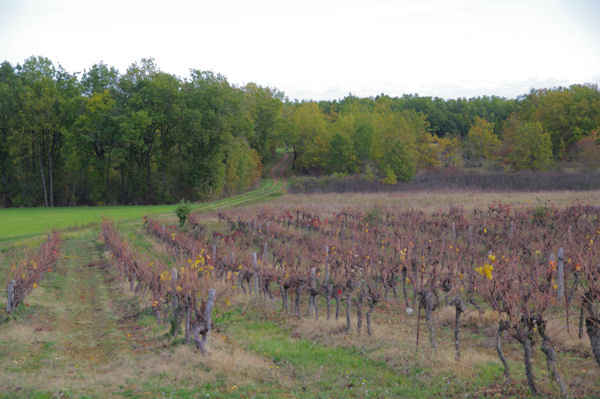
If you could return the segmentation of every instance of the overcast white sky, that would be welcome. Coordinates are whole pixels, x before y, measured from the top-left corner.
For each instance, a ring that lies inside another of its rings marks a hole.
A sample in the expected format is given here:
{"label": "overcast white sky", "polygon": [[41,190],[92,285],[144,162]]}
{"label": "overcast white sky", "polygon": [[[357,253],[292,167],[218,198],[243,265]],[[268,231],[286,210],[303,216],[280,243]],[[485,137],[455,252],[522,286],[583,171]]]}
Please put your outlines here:
{"label": "overcast white sky", "polygon": [[0,59],[16,64],[33,55],[41,55],[61,64],[70,72],[82,71],[101,60],[123,72],[133,62],[143,57],[154,57],[161,70],[186,78],[191,68],[222,73],[232,83],[241,85],[251,81],[282,90],[291,99],[335,99],[351,93],[358,96],[413,93],[451,98],[494,94],[509,97],[527,93],[529,89],[588,82],[600,83],[600,0],[410,0],[300,0],[296,1],[276,0],[188,0],[0,0]]}

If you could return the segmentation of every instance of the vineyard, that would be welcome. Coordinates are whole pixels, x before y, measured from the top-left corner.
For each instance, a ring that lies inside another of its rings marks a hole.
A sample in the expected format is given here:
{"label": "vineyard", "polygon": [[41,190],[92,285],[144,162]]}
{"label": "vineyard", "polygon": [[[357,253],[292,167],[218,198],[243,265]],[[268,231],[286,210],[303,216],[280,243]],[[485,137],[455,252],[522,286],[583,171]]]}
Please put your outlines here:
{"label": "vineyard", "polygon": [[[320,318],[319,302],[325,301],[325,315],[321,309],[321,319],[338,319],[343,310],[346,320],[345,335],[352,332],[351,313],[356,312],[356,335],[372,333],[372,316],[379,304],[399,300],[408,316],[416,311],[417,325],[414,338],[419,349],[421,314],[434,352],[437,348],[435,311],[445,305],[455,307],[454,344],[457,362],[461,354],[461,315],[472,306],[480,315],[489,310],[497,316],[495,347],[507,378],[511,379],[511,372],[502,349],[502,340],[513,339],[521,345],[526,378],[532,395],[540,392],[532,370],[532,349],[539,340],[550,373],[562,398],[569,396],[569,389],[560,372],[553,335],[558,330],[575,331],[580,339],[587,335],[594,358],[600,368],[599,287],[600,237],[599,207],[574,206],[561,211],[547,207],[525,212],[511,212],[510,206],[498,203],[490,206],[488,211],[469,214],[458,208],[430,215],[419,212],[390,213],[378,208],[365,213],[351,211],[325,215],[298,209],[276,213],[238,214],[219,213],[218,218],[225,228],[225,233],[206,234],[196,215],[191,218],[189,232],[184,232],[146,218],[144,225],[148,233],[169,247],[173,255],[180,260],[180,267],[170,270],[153,262],[141,262],[123,271],[133,286],[134,280],[152,290],[152,304],[159,319],[161,306],[173,310],[174,328],[178,328],[185,315],[185,341],[194,335],[197,347],[204,353],[215,293],[210,284],[227,285],[226,292],[238,290],[266,301],[280,301],[282,311],[291,316]],[[115,232],[110,224],[104,223],[104,235],[120,264],[127,265],[127,257],[106,231]],[[198,331],[204,335],[198,341]]]}
{"label": "vineyard", "polygon": [[[168,220],[144,217],[141,224],[103,221],[97,248],[103,259],[96,265],[118,290],[114,293],[129,301],[153,328],[134,331],[147,346],[195,349],[187,360],[215,366],[234,343],[247,341],[245,348],[273,359],[272,369],[301,367],[297,352],[281,364],[285,345],[271,352],[266,347],[282,340],[292,347],[294,340],[311,343],[302,349],[310,353],[313,345],[341,349],[346,363],[339,368],[324,358],[311,359],[331,376],[334,386],[339,383],[345,397],[391,397],[443,395],[589,397],[600,391],[600,208],[581,204],[560,208],[549,205],[516,209],[509,204],[496,202],[483,209],[467,210],[457,207],[431,212],[391,207],[353,207],[338,212],[315,207],[289,208],[278,206],[245,208],[209,214],[191,214],[183,228]],[[57,259],[61,238],[55,233],[40,248],[37,256],[17,264],[8,284],[21,287],[24,293],[32,291]],[[276,394],[255,386],[239,390],[237,383],[215,389],[225,396],[278,396],[286,390],[299,397],[312,397],[323,388],[290,382],[288,388],[277,386],[290,377],[281,371],[273,375]],[[477,369],[493,364],[494,375],[486,382],[463,386],[455,382],[477,374]],[[464,373],[439,387],[419,388],[429,378],[452,372]],[[416,369],[432,368],[425,376],[413,375],[408,369]],[[24,294],[9,299],[13,312]],[[27,276],[25,283],[15,277]],[[356,380],[362,371],[366,377]]]}

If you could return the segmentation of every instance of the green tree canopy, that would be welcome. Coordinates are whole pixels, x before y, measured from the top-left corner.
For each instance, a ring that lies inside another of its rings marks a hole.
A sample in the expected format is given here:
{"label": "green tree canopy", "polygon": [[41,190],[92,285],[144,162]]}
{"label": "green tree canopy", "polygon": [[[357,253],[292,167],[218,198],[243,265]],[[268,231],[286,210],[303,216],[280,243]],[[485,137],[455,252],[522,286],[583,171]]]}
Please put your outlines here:
{"label": "green tree canopy", "polygon": [[508,164],[515,170],[529,169],[532,170],[543,170],[549,168],[553,163],[550,133],[544,131],[541,122],[524,122],[519,120],[514,113],[507,121],[504,131],[504,145],[506,154],[505,159]]}
{"label": "green tree canopy", "polygon": [[493,123],[489,122],[482,118],[476,117],[473,125],[469,130],[465,143],[465,156],[472,164],[481,165],[483,159],[490,159],[500,150],[500,141],[493,131],[494,127]]}

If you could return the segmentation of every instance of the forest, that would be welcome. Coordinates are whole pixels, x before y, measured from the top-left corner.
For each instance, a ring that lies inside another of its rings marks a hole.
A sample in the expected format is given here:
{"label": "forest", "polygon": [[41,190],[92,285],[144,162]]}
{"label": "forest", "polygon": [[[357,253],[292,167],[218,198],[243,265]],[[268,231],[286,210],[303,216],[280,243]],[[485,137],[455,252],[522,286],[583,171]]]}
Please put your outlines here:
{"label": "forest", "polygon": [[600,168],[600,92],[597,85],[587,84],[533,90],[514,99],[491,96],[449,99],[412,94],[394,98],[384,94],[363,99],[352,95],[333,101],[301,101],[288,99],[281,90],[250,83],[239,87],[217,73],[192,69],[185,79],[162,71],[152,58],[133,63],[124,73],[101,62],[82,72],[72,73],[45,57],[33,56],[14,66],[5,61],[0,66],[0,207],[12,207],[174,203],[183,199],[195,201],[214,199],[245,191],[255,185],[278,147],[290,148],[294,155],[293,169],[298,173],[315,175],[368,173],[388,185],[411,181],[419,170],[435,168],[494,168],[503,172],[555,169],[567,163],[587,172]]}

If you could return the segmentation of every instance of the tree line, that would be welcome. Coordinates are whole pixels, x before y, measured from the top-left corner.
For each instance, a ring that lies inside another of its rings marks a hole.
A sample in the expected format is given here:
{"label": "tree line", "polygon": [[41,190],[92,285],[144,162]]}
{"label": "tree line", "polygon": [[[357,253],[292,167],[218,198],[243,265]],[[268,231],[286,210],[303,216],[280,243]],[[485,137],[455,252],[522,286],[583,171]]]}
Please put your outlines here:
{"label": "tree line", "polygon": [[78,76],[42,57],[31,57],[15,67],[4,61],[0,68],[0,98],[2,102],[0,114],[0,206],[33,206],[165,203],[175,202],[183,198],[194,200],[217,197],[249,189],[262,174],[262,164],[269,159],[273,151],[273,135],[282,103],[281,93],[252,84],[242,87],[234,87],[222,75],[192,69],[188,78],[182,79],[161,71],[151,58],[131,65],[124,74],[102,63],[96,64]]}
{"label": "tree line", "polygon": [[80,73],[70,73],[45,57],[30,57],[21,64],[1,63],[0,68],[0,207],[118,204],[171,203],[184,198],[191,200],[212,199],[249,189],[261,177],[264,164],[270,161],[277,146],[287,146],[294,151],[294,168],[301,173],[371,174],[390,184],[411,180],[419,168],[479,166],[492,160],[508,170],[541,170],[553,167],[557,161],[578,158],[591,170],[600,166],[600,92],[597,85],[578,85],[533,91],[515,99],[488,96],[466,99],[444,99],[413,95],[360,98],[351,95],[336,101],[289,101],[281,91],[252,83],[242,86],[233,85],[223,76],[209,71],[191,70],[188,77],[183,78],[161,71],[152,59],[144,59],[131,65],[123,74],[101,62]]}
{"label": "tree line", "polygon": [[296,103],[290,119],[290,143],[295,148],[296,166],[300,170],[344,174],[362,172],[379,174],[383,182],[411,181],[417,169],[453,167],[478,167],[491,164],[504,171],[521,170],[546,170],[566,161],[578,161],[578,165],[588,170],[600,168],[600,92],[597,85],[586,84],[532,91],[515,99],[486,96],[468,99],[444,99],[411,95],[392,97],[384,95],[368,98],[347,97],[339,101],[322,101],[318,103]]}

